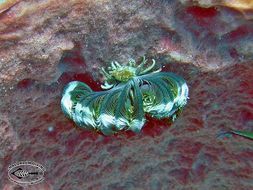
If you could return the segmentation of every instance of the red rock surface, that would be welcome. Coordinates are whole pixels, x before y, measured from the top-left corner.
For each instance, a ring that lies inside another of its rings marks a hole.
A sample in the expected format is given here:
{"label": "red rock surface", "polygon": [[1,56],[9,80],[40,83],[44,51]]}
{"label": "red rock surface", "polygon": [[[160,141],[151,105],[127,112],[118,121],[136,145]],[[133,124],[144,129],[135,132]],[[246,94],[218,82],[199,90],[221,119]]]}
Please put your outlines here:
{"label": "red rock surface", "polygon": [[[45,180],[40,184],[32,186],[25,189],[54,189],[58,190],[91,189],[177,189],[183,190],[208,189],[248,190],[253,189],[253,150],[252,141],[241,137],[223,138],[215,138],[218,133],[229,128],[253,131],[253,55],[252,48],[253,32],[252,13],[248,10],[224,6],[226,2],[221,3],[213,2],[207,6],[201,1],[193,5],[188,1],[137,1],[130,3],[126,1],[79,1],[21,1],[0,14],[0,77],[1,83],[0,94],[0,171],[0,189],[10,190],[21,189],[7,179],[7,169],[10,164],[23,160],[36,161],[46,168]],[[137,58],[143,54],[156,59],[158,64],[164,65],[163,70],[177,73],[185,78],[190,88],[189,102],[181,114],[173,124],[168,120],[152,120],[151,118],[140,134],[127,132],[113,136],[103,136],[97,133],[80,129],[64,116],[60,109],[61,92],[64,86],[72,80],[80,80],[91,86],[93,90],[100,90],[101,77],[99,70],[101,66],[106,66],[111,60],[126,61],[129,57]]]}

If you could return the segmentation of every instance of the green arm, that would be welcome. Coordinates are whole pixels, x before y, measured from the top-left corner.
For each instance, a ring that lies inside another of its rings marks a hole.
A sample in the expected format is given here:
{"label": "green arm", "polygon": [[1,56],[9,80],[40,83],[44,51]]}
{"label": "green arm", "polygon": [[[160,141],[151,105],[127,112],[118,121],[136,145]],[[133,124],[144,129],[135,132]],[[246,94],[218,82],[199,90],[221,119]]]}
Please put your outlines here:
{"label": "green arm", "polygon": [[245,137],[253,140],[253,132],[249,131],[237,130],[232,130],[231,133]]}
{"label": "green arm", "polygon": [[241,130],[235,130],[231,129],[229,130],[224,132],[220,132],[217,136],[217,138],[218,138],[222,137],[220,138],[227,137],[231,137],[232,134],[237,135],[253,140],[253,132]]}

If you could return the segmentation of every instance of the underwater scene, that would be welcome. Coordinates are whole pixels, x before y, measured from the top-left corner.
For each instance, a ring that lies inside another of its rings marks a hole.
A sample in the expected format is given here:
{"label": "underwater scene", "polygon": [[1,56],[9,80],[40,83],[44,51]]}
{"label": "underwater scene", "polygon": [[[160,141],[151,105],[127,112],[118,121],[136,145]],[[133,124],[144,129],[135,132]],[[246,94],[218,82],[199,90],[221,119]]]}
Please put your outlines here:
{"label": "underwater scene", "polygon": [[0,190],[253,190],[253,0],[84,0],[0,0]]}

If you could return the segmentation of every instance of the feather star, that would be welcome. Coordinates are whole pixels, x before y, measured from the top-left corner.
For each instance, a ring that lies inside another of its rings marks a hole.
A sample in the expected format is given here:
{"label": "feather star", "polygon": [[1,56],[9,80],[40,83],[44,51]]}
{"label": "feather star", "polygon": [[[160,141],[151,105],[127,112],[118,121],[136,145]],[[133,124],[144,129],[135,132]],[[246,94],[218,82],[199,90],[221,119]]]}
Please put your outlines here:
{"label": "feather star", "polygon": [[121,65],[117,62],[112,62],[107,72],[103,67],[102,72],[105,77],[105,82],[101,87],[105,90],[96,92],[83,82],[75,81],[70,82],[64,89],[61,101],[61,107],[64,114],[75,122],[79,127],[99,131],[106,135],[113,134],[123,130],[130,130],[136,132],[140,132],[146,122],[145,115],[146,114],[158,119],[170,117],[174,119],[175,113],[186,105],[188,97],[188,86],[183,78],[171,72],[160,72],[162,69],[154,69],[155,65],[155,60],[152,60],[152,64],[146,68],[143,67],[148,63],[144,56],[142,61],[138,66],[133,59],[130,59],[127,65]]}

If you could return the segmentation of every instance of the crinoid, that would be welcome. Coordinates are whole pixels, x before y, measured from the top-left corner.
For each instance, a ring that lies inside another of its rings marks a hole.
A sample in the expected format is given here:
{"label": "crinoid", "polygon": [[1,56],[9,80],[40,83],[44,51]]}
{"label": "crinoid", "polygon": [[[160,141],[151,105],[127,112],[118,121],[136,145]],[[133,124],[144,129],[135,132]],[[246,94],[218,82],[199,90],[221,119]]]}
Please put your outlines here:
{"label": "crinoid", "polygon": [[148,114],[158,119],[172,116],[186,104],[188,96],[188,86],[183,78],[171,72],[160,72],[162,69],[155,69],[155,60],[152,60],[152,64],[146,68],[144,67],[147,62],[144,56],[142,62],[137,66],[136,62],[132,59],[129,60],[128,64],[124,66],[119,64],[118,62],[112,62],[107,72],[103,67],[102,71],[105,77],[105,82],[101,87],[107,91],[94,92],[84,83],[77,81],[70,82],[64,89],[61,105],[64,114],[74,121],[79,126],[83,128],[98,130],[107,135],[115,133],[122,130],[131,130],[135,132],[139,132],[145,124],[145,114]]}
{"label": "crinoid", "polygon": [[102,69],[102,73],[103,73],[105,77],[105,84],[100,86],[104,89],[109,89],[118,84],[122,82],[126,82],[133,78],[138,76],[143,75],[150,72],[154,73],[162,71],[161,70],[161,68],[157,69],[158,70],[153,70],[156,64],[154,59],[152,59],[152,64],[146,68],[144,67],[147,62],[147,60],[144,55],[142,61],[137,67],[137,65],[134,59],[131,59],[129,60],[127,65],[121,65],[117,62],[115,61],[111,62],[111,66],[109,68],[108,66],[108,71],[104,71],[106,70],[103,68]]}

